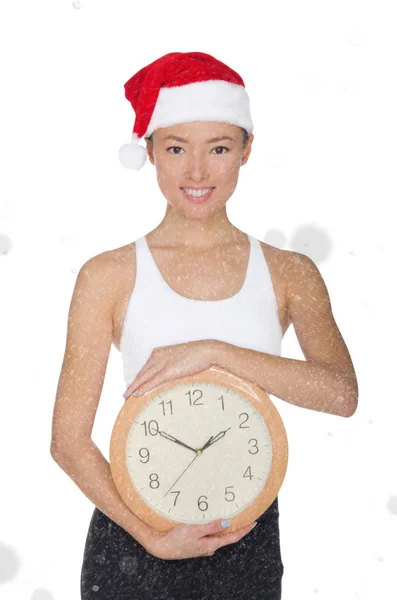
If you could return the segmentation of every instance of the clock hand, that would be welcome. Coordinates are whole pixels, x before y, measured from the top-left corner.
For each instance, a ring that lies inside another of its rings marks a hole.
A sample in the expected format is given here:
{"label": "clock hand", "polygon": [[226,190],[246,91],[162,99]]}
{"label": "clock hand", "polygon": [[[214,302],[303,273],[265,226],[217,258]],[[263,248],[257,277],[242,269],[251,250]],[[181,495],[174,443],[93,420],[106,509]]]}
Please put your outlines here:
{"label": "clock hand", "polygon": [[206,447],[210,445],[210,443],[214,436],[211,436],[200,450],[201,453]]}
{"label": "clock hand", "polygon": [[196,453],[196,450],[193,448],[184,443],[167,433],[162,431],[159,431],[159,434],[163,437],[181,445],[191,450]]}
{"label": "clock hand", "polygon": [[199,454],[196,454],[196,455],[192,460],[187,466],[181,474],[175,481],[164,495],[164,498],[172,488],[192,464],[197,458],[198,458]]}
{"label": "clock hand", "polygon": [[161,431],[158,432],[164,437],[182,445],[194,451],[196,455],[192,460],[187,466],[181,474],[174,482],[164,495],[164,498],[174,486],[197,458],[201,455],[203,450],[225,436],[226,432],[232,427],[229,428],[217,434],[215,437],[211,436],[204,446],[199,450],[197,451],[183,443],[178,440],[172,436]]}
{"label": "clock hand", "polygon": [[232,427],[229,427],[229,428],[217,434],[215,437],[211,436],[211,437],[201,449],[201,452],[208,447],[220,439],[225,436],[226,432]]}

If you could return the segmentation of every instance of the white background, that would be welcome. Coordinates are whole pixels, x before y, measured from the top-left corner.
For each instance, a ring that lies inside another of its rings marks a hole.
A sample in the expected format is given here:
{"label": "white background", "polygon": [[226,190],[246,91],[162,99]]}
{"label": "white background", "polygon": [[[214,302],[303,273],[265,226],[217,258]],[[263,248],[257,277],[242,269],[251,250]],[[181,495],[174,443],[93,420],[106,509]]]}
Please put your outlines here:
{"label": "white background", "polygon": [[[288,471],[279,496],[281,544],[284,565],[283,600],[392,600],[396,598],[397,523],[395,345],[396,334],[394,313],[397,98],[395,58],[397,50],[395,3],[341,0],[285,2],[178,1],[137,3],[128,1],[23,2],[2,5],[0,32],[2,70],[0,230],[1,306],[0,450],[1,462],[0,557],[0,597],[4,600],[74,600],[80,598],[80,572],[85,540],[94,505],[52,459],[50,453],[52,410],[65,347],[67,314],[77,272],[89,257],[132,241],[154,229],[163,217],[166,205],[149,160],[138,173],[123,168],[118,161],[118,146],[129,141],[135,117],[122,85],[138,70],[170,51],[210,53],[242,75],[250,97],[255,136],[250,161],[241,169],[238,186],[227,206],[229,220],[240,229],[275,246],[305,253],[316,262],[326,283],[337,323],[351,354],[359,383],[359,406],[354,416],[347,419],[294,406],[271,396],[286,426],[290,447]],[[111,429],[123,402],[124,385],[120,353],[113,346],[92,437],[107,459]],[[283,340],[282,357],[304,359],[292,325]]]}

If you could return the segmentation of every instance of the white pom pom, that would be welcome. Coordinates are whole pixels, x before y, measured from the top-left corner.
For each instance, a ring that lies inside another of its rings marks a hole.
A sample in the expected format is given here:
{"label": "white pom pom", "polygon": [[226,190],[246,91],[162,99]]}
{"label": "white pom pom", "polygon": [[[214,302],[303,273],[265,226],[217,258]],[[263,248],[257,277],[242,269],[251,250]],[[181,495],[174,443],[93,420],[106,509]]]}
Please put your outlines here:
{"label": "white pom pom", "polygon": [[126,168],[137,170],[141,169],[145,163],[147,158],[147,149],[139,144],[139,139],[136,134],[132,134],[131,142],[127,143],[120,147],[119,152],[119,159],[122,165]]}

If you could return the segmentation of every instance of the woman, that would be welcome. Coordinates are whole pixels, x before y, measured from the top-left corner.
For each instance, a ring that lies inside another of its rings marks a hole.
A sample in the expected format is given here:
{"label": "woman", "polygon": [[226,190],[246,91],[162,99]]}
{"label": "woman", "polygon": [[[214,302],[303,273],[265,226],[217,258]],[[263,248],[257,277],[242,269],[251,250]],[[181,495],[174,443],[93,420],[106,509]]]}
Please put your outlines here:
{"label": "woman", "polygon": [[[233,226],[226,216],[226,204],[236,188],[240,168],[248,161],[253,139],[249,103],[242,79],[236,72],[206,53],[170,53],[141,70],[125,84],[126,95],[136,113],[132,142],[119,151],[123,165],[139,170],[147,155],[156,169],[158,184],[168,203],[164,219],[151,233],[126,246],[100,254],[86,262],[79,272],[69,312],[68,338],[54,413],[52,455],[95,505],[86,541],[81,576],[81,599],[131,600],[280,599],[283,568],[280,551],[278,497],[258,519],[256,527],[216,536],[222,529],[220,519],[204,525],[182,525],[163,535],[135,517],[122,501],[112,481],[109,464],[92,441],[91,434],[112,341],[121,350],[127,393],[144,393],[166,379],[201,370],[224,359],[243,348],[280,356],[281,340],[289,324],[286,307],[285,258],[289,253],[262,243]],[[136,143],[144,135],[147,150]]]}

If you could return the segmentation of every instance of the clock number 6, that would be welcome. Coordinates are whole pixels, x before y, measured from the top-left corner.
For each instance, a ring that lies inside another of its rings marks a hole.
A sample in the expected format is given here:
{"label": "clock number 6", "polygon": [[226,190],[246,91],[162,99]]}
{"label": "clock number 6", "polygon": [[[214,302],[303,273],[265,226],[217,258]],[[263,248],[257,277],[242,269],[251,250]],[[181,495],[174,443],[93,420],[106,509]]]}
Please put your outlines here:
{"label": "clock number 6", "polygon": [[[204,500],[199,500],[202,498],[206,498],[207,500],[207,496],[203,495],[199,497],[198,502],[198,507],[201,511],[205,512],[204,511],[208,510],[208,503]],[[202,508],[202,505],[205,504],[205,508]]]}

